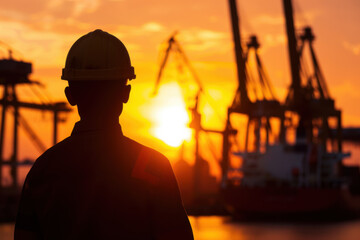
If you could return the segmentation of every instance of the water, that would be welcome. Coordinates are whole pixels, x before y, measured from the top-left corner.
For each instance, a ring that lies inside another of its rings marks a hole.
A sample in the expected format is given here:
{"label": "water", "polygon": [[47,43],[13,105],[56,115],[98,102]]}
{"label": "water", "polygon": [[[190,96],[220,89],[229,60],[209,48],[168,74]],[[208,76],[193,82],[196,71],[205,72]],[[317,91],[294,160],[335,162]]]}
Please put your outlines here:
{"label": "water", "polygon": [[277,240],[346,240],[360,240],[360,220],[344,222],[323,224],[289,223],[255,223],[233,222],[228,217],[200,217],[196,218],[192,217],[190,219],[196,240],[213,240],[217,239],[228,240]]}
{"label": "water", "polygon": [[[360,240],[360,220],[334,223],[319,224],[309,223],[310,224],[303,223],[299,224],[289,223],[255,223],[233,222],[227,217],[210,216],[212,217],[190,217],[190,221],[193,228],[194,234],[196,240],[275,240],[304,240]],[[14,224],[0,224],[0,240],[12,240],[13,236]]]}
{"label": "water", "polygon": [[0,224],[0,240],[12,240],[13,238],[14,225],[12,224]]}

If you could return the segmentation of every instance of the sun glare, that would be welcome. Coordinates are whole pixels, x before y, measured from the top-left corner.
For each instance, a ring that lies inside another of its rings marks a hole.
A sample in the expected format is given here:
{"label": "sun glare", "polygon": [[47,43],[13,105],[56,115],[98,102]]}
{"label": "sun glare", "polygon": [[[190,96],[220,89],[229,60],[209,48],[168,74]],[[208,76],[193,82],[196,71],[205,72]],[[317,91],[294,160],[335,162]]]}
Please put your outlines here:
{"label": "sun glare", "polygon": [[191,130],[187,126],[189,121],[189,117],[184,107],[180,105],[171,105],[160,108],[156,114],[157,122],[156,126],[154,129],[154,133],[156,137],[163,141],[167,144],[173,147],[177,147],[181,145],[184,140],[190,140],[191,136]]}

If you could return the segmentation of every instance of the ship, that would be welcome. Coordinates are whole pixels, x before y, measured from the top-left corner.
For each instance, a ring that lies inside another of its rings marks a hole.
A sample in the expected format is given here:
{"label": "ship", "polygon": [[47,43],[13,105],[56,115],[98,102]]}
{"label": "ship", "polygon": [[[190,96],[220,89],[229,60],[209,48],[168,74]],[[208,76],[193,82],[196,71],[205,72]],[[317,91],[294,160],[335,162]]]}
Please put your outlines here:
{"label": "ship", "polygon": [[[267,78],[257,50],[260,46],[255,35],[251,37],[245,48],[241,42],[241,35],[236,0],[229,0],[237,69],[238,85],[232,105],[228,109],[227,121],[223,136],[222,170],[221,191],[226,209],[235,217],[247,219],[261,219],[265,218],[287,220],[292,218],[297,219],[335,219],[353,217],[358,217],[360,212],[360,167],[344,165],[343,160],[351,154],[343,151],[342,126],[341,110],[335,108],[335,101],[331,96],[313,46],[315,38],[311,27],[306,27],[300,32],[295,30],[292,4],[291,0],[283,0],[291,76],[291,83],[285,101],[281,102],[277,99]],[[248,61],[251,53],[255,54],[258,83],[261,87],[261,93],[250,95],[251,88],[255,84],[249,69]],[[246,124],[234,133],[234,115],[239,115],[246,119]],[[309,73],[304,63],[304,56],[308,48],[313,72]],[[241,134],[241,140],[235,140]],[[242,146],[236,147],[238,141]]]}
{"label": "ship", "polygon": [[[53,143],[56,144],[58,140],[58,124],[65,121],[63,114],[69,113],[71,109],[66,102],[55,102],[44,99],[44,93],[40,91],[43,87],[43,84],[30,78],[32,71],[32,63],[19,59],[13,58],[13,50],[8,46],[8,57],[0,59],[0,85],[3,92],[1,100],[0,98],[1,112],[0,139],[0,222],[11,222],[15,221],[22,188],[22,174],[31,167],[34,161],[27,159],[19,159],[18,155],[19,149],[19,127],[23,130],[41,153],[46,150],[46,146],[31,126],[22,113],[22,109],[44,112],[50,112],[53,116]],[[31,87],[33,91],[41,99],[41,103],[35,100],[29,101],[22,100],[22,96],[18,95],[18,87]],[[7,159],[5,158],[4,149],[5,144],[11,141],[7,138],[12,136],[10,148],[11,156]],[[13,120],[12,129],[11,133],[6,133],[9,129],[6,124]]]}

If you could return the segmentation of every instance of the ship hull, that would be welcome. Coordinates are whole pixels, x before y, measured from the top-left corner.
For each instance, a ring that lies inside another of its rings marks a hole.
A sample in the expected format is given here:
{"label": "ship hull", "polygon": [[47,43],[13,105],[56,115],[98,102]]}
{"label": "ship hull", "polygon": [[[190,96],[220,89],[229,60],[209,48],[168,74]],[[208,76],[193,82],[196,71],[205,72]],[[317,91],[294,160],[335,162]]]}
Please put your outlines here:
{"label": "ship hull", "polygon": [[360,195],[352,195],[348,189],[332,188],[302,188],[280,187],[258,187],[254,188],[233,186],[223,190],[223,194],[227,209],[234,216],[239,218],[254,219],[258,219],[267,218],[284,220],[293,219],[307,219],[320,220],[324,219],[328,220],[332,219],[349,218],[360,216]]}

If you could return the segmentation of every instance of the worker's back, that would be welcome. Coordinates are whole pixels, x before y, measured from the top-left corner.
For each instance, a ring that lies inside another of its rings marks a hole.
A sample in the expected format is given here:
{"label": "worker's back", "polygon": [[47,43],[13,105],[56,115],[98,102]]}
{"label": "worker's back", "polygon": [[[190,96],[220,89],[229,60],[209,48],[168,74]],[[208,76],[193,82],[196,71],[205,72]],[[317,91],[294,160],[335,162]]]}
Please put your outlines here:
{"label": "worker's back", "polygon": [[186,235],[191,236],[191,229],[181,202],[175,179],[168,161],[165,157],[153,150],[145,147],[127,138],[122,135],[120,125],[98,129],[92,129],[79,123],[75,126],[72,136],[50,149],[38,159],[28,176],[25,185],[17,223],[17,227],[34,230],[38,232],[44,239],[156,239],[155,236],[162,236],[166,239],[176,239],[176,236],[171,237],[173,230],[178,229]]}

